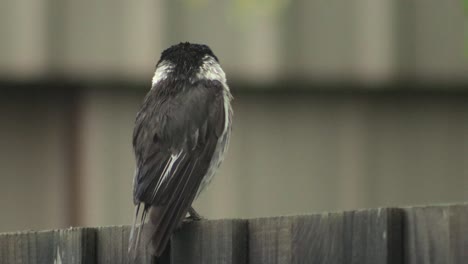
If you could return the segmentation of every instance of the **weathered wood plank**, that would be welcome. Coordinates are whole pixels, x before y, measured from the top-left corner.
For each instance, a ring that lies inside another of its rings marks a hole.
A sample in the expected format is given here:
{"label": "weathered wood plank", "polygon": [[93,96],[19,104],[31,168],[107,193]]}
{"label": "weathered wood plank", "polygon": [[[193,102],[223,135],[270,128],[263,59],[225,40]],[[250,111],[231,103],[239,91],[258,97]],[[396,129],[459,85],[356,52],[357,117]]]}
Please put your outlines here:
{"label": "weathered wood plank", "polygon": [[64,263],[71,264],[95,264],[95,230],[88,228],[70,228],[71,229],[35,232],[25,232],[0,234],[0,263],[17,264],[42,264],[47,263],[60,264]]}
{"label": "weathered wood plank", "polygon": [[206,264],[247,264],[248,247],[247,220],[214,220],[212,221],[201,221],[184,224],[182,228],[173,235],[171,242],[171,263],[197,264],[201,263]]}
{"label": "weathered wood plank", "polygon": [[[112,226],[106,227],[97,228],[97,264],[127,264],[128,249],[128,245],[131,228],[130,226]],[[145,245],[140,245],[137,260],[131,264],[148,264],[152,263],[152,257],[147,251]],[[165,264],[163,263],[157,263],[160,264]]]}
{"label": "weathered wood plank", "polygon": [[372,264],[401,263],[401,229],[402,211],[397,209],[372,209],[368,210],[334,213],[325,213],[317,215],[287,217],[265,218],[249,220],[249,264],[255,264],[326,263],[330,264],[347,263]]}
{"label": "weathered wood plank", "polygon": [[463,205],[437,206],[405,208],[404,225],[405,249],[405,263],[410,264],[422,263],[427,264],[464,264],[468,263],[468,204]]}
{"label": "weathered wood plank", "polygon": [[[186,224],[173,235],[171,242],[171,248],[166,259],[160,260],[158,264],[182,263],[263,264],[329,263],[378,264],[402,263],[411,264],[468,264],[468,204],[456,205],[421,207],[394,209],[374,209],[300,216],[266,218],[247,220],[223,220],[194,222]],[[6,263],[10,264],[79,263],[96,264],[127,263],[127,249],[130,226],[96,228],[74,228],[59,230],[0,234],[0,264]],[[136,264],[146,264],[155,263],[143,246]]]}
{"label": "weathered wood plank", "polygon": [[266,263],[276,264],[292,263],[292,247],[293,235],[292,233],[293,217],[274,217],[272,218],[262,218],[249,220],[249,264],[259,263],[257,264]]}

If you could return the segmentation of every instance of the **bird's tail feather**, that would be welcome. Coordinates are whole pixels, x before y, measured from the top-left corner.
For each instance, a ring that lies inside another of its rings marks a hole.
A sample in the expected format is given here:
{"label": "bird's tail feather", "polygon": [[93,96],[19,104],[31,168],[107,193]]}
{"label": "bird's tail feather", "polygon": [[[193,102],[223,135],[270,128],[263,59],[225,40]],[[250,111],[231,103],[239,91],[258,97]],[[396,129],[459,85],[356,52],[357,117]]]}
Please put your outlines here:
{"label": "bird's tail feather", "polygon": [[[140,238],[145,247],[149,245],[148,249],[151,254],[157,257],[161,257],[164,252],[172,234],[181,223],[183,219],[186,215],[194,199],[201,182],[208,169],[209,163],[207,162],[199,163],[200,159],[210,157],[216,146],[216,141],[206,146],[199,155],[195,155],[183,162],[182,166],[175,166],[181,170],[174,171],[170,181],[165,186],[165,192],[172,194],[165,200],[161,200],[160,205],[156,204],[144,207],[142,215],[142,226],[149,210],[149,221],[145,224],[145,229],[141,237],[138,234],[135,239],[135,250],[137,250]],[[139,234],[142,228],[140,227]]]}
{"label": "bird's tail feather", "polygon": [[171,236],[175,230],[180,224],[185,216],[190,205],[184,205],[185,199],[177,199],[177,201],[173,207],[151,207],[150,211],[148,228],[152,230],[149,232],[151,235],[149,243],[150,243],[150,252],[156,256],[161,256],[166,248]]}
{"label": "bird's tail feather", "polygon": [[161,256],[163,254],[172,234],[182,221],[195,197],[197,189],[200,183],[201,177],[194,177],[194,170],[196,167],[197,161],[196,159],[189,162],[184,167],[185,172],[180,175],[184,178],[179,180],[174,189],[173,195],[166,205],[162,206],[152,206],[150,210],[149,223],[151,230],[150,247],[151,253],[157,256]]}

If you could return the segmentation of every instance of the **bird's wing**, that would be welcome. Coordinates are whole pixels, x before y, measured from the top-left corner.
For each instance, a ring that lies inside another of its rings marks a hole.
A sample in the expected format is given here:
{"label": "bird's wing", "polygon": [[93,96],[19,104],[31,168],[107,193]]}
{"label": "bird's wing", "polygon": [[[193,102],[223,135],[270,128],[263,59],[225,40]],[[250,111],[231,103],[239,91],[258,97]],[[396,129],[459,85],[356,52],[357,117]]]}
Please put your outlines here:
{"label": "bird's wing", "polygon": [[[160,255],[164,249],[174,229],[180,222],[186,214],[194,199],[200,184],[210,166],[212,157],[220,136],[225,128],[225,114],[222,83],[215,81],[201,81],[194,86],[188,87],[170,87],[182,91],[173,95],[161,94],[169,90],[164,87],[154,87],[145,100],[136,120],[133,143],[137,162],[137,170],[134,181],[134,200],[136,204],[144,203],[143,218],[150,209],[150,224],[155,228],[151,239],[152,249],[156,255]],[[164,82],[159,85],[172,85]]]}

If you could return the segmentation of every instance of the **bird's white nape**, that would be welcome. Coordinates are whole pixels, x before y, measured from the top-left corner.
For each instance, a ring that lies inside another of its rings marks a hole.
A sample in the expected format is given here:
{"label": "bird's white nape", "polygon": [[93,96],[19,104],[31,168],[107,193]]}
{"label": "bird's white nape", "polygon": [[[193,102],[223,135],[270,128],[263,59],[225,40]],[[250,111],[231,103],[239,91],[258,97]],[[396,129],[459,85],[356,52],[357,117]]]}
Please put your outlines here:
{"label": "bird's white nape", "polygon": [[212,56],[206,55],[203,59],[203,63],[200,67],[198,72],[197,73],[197,79],[215,80],[221,82],[225,88],[229,89],[226,84],[226,76],[220,65]]}
{"label": "bird's white nape", "polygon": [[169,73],[173,70],[174,66],[171,62],[165,61],[161,61],[157,66],[154,74],[152,80],[152,87],[153,87],[159,82],[167,78]]}

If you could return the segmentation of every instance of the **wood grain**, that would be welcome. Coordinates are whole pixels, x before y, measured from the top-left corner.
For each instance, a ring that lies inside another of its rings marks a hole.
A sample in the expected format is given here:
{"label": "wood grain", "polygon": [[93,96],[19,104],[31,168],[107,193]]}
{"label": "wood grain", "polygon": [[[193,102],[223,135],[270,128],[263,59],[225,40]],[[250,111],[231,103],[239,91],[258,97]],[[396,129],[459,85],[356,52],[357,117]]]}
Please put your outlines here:
{"label": "wood grain", "polygon": [[357,211],[332,213],[326,213],[315,215],[287,217],[266,218],[249,220],[249,264],[255,264],[325,263],[333,264],[344,263],[376,264],[395,263],[401,263],[401,211],[397,209],[374,209]]}
{"label": "wood grain", "polygon": [[171,263],[176,263],[193,264],[197,263],[210,264],[247,264],[247,252],[248,248],[247,229],[247,221],[243,220],[216,220],[212,221],[202,221],[185,224],[172,238],[171,245]]}
{"label": "wood grain", "polygon": [[[96,240],[97,248],[97,264],[126,264],[128,260],[128,245],[131,228],[130,226],[113,226],[109,227],[105,227],[97,228],[97,242]],[[140,245],[138,255],[136,259],[132,264],[148,264],[152,263],[153,259],[151,255],[147,251],[145,245]],[[163,264],[162,262],[157,264]]]}
{"label": "wood grain", "polygon": [[[171,247],[167,250],[164,258],[158,260],[157,264],[183,263],[188,264],[198,263],[211,264],[298,264],[306,263],[344,264],[464,264],[468,263],[468,203],[457,205],[372,209],[298,216],[278,217],[243,220],[225,220],[203,221],[186,223],[172,236]],[[80,228],[34,232],[0,233],[0,264],[120,264],[127,263],[127,251],[130,226],[115,226],[114,227]],[[142,245],[136,264],[154,264],[155,260]]]}
{"label": "wood grain", "polygon": [[95,230],[88,228],[71,228],[69,229],[48,231],[34,232],[7,233],[0,235],[0,263],[17,264],[42,264],[47,263],[60,264],[64,263],[71,264],[95,264]]}
{"label": "wood grain", "polygon": [[422,263],[427,264],[464,264],[468,263],[468,204],[463,205],[437,206],[405,208],[404,225],[404,233],[405,239],[404,243],[405,259],[405,263],[410,264]]}

